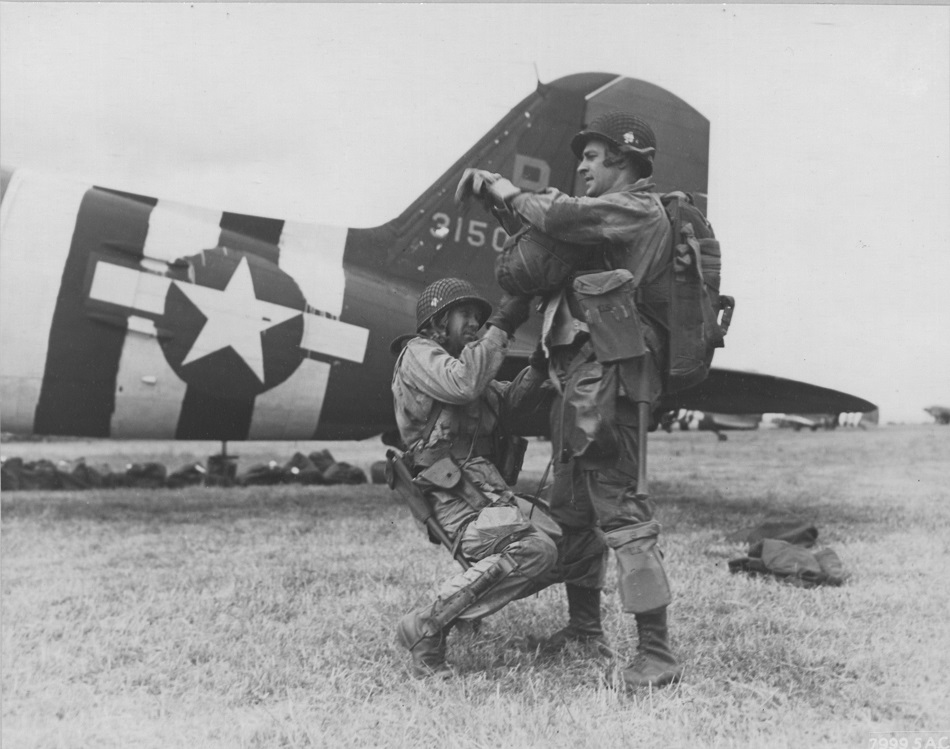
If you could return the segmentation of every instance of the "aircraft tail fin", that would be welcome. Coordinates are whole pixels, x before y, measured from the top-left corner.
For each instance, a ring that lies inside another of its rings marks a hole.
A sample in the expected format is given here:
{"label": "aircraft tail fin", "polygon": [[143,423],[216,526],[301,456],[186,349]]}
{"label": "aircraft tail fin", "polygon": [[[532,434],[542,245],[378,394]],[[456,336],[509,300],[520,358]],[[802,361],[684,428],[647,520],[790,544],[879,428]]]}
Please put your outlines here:
{"label": "aircraft tail fin", "polygon": [[478,167],[502,174],[524,190],[542,190],[550,186],[574,195],[577,162],[568,145],[572,136],[597,115],[612,108],[634,111],[652,123],[661,139],[656,165],[659,191],[679,189],[705,196],[707,187],[709,121],[673,94],[646,82],[607,73],[580,73],[539,85],[536,90],[517,105],[395,219],[377,228],[350,230],[345,255],[346,264],[374,268],[384,263],[388,272],[419,288],[443,276],[461,276],[473,282],[493,299],[501,295],[494,278],[494,261],[507,236],[491,215],[475,202],[459,207],[453,200],[456,186],[465,167]]}

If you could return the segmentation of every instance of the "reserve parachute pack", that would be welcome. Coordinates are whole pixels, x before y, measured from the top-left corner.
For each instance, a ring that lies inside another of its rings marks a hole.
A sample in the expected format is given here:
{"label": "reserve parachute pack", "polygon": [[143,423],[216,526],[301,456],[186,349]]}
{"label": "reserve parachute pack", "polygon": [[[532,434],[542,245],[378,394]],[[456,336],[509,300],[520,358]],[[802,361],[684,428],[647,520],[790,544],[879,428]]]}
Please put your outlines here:
{"label": "reserve parachute pack", "polygon": [[734,297],[720,295],[721,265],[721,249],[710,224],[689,193],[671,192],[660,196],[672,227],[672,263],[669,302],[669,355],[665,391],[672,393],[697,385],[707,377],[715,349],[722,347],[730,325],[735,303]]}
{"label": "reserve parachute pack", "polygon": [[523,226],[507,240],[501,252],[496,259],[495,270],[496,280],[504,291],[515,296],[536,296],[549,294],[561,288],[570,278],[583,256],[584,248],[556,240],[525,221]]}

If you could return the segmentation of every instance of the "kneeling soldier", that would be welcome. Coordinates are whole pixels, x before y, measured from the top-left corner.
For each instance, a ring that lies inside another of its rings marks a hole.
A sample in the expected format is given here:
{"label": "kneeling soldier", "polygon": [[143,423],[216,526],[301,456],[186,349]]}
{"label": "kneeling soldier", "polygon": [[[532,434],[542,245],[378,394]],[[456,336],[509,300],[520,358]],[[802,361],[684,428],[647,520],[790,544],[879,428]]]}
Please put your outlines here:
{"label": "kneeling soldier", "polygon": [[[536,582],[554,566],[557,554],[554,542],[526,520],[492,458],[500,419],[510,424],[518,410],[528,411],[540,404],[546,372],[541,361],[523,370],[511,384],[493,380],[506,357],[510,336],[529,316],[527,300],[508,298],[493,315],[491,306],[468,281],[450,278],[437,281],[425,289],[417,302],[417,330],[399,354],[392,383],[396,417],[414,484],[424,492],[438,525],[469,567],[443,583],[434,601],[404,616],[397,628],[399,642],[411,651],[414,674],[447,677],[452,674],[445,661],[446,635],[456,620],[477,620],[538,589]],[[487,319],[488,331],[479,339],[478,332]],[[396,351],[404,339],[396,339],[393,347]]]}

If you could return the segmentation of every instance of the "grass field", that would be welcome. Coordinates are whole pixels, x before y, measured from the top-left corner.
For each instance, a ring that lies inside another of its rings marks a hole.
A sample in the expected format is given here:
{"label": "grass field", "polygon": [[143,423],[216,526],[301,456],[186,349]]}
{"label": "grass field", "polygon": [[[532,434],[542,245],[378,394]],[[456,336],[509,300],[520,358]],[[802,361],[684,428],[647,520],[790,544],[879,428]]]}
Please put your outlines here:
{"label": "grass field", "polygon": [[[681,685],[628,696],[615,689],[607,662],[577,650],[544,659],[525,647],[524,635],[552,631],[566,620],[563,590],[555,587],[491,616],[477,636],[453,634],[448,651],[459,677],[442,685],[410,678],[407,654],[394,643],[394,623],[453,569],[447,553],[427,543],[405,509],[382,486],[5,493],[2,499],[2,740],[4,749],[35,747],[560,747],[868,747],[870,731],[950,731],[950,429],[930,425],[811,433],[777,430],[731,433],[726,443],[707,433],[656,434],[651,443],[651,471],[675,601],[670,610],[673,645],[688,669]],[[731,535],[784,512],[816,523],[820,541],[837,551],[850,575],[844,587],[809,590],[728,573],[727,561],[747,551]],[[30,459],[86,456],[93,463],[159,458],[173,466],[214,453],[216,445],[4,443],[4,453]],[[612,590],[605,597],[606,626],[615,648],[628,654],[635,644]],[[337,458],[366,467],[384,452],[379,443],[330,446]],[[231,446],[244,459],[285,459],[305,445]],[[546,444],[533,444],[524,486],[540,477]]]}

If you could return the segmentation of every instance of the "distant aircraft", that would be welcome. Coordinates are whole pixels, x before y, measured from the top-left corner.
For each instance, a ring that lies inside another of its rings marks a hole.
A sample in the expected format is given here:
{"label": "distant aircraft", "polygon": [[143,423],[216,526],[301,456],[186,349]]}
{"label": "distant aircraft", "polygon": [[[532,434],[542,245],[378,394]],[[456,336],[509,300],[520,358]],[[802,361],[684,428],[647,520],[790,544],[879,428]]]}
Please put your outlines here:
{"label": "distant aircraft", "polygon": [[763,414],[740,414],[718,413],[681,409],[677,411],[672,411],[662,415],[660,419],[660,424],[667,432],[671,432],[674,424],[684,431],[691,429],[714,432],[720,441],[727,441],[727,436],[722,432],[734,430],[747,431],[758,429]]}
{"label": "distant aircraft", "polygon": [[[394,220],[374,228],[340,228],[226,212],[51,178],[24,170],[2,170],[0,214],[0,398],[4,431],[26,434],[149,439],[242,440],[358,439],[394,430],[390,384],[393,362],[388,342],[414,329],[415,299],[427,283],[446,275],[467,277],[491,299],[499,298],[493,263],[507,236],[480,206],[457,207],[452,197],[463,168],[474,165],[501,173],[526,190],[552,186],[574,193],[576,162],[566,144],[582,125],[608,109],[633,109],[653,123],[663,142],[656,163],[659,191],[689,190],[704,208],[708,174],[709,121],[679,98],[650,83],[606,73],[580,73],[540,84]],[[697,387],[663,399],[660,410],[699,409],[722,413],[870,411],[872,403],[840,392],[770,376],[718,369]],[[538,315],[520,331],[502,377],[523,368],[538,336]],[[545,418],[523,427],[527,435],[546,432]]]}
{"label": "distant aircraft", "polygon": [[945,425],[950,424],[950,407],[938,406],[933,406],[923,409],[934,418],[936,424]]}
{"label": "distant aircraft", "polygon": [[807,429],[813,432],[822,429],[834,429],[838,424],[838,419],[837,415],[827,414],[813,414],[809,415],[795,414],[783,414],[772,419],[772,423],[781,428],[789,428],[799,432],[803,429]]}

